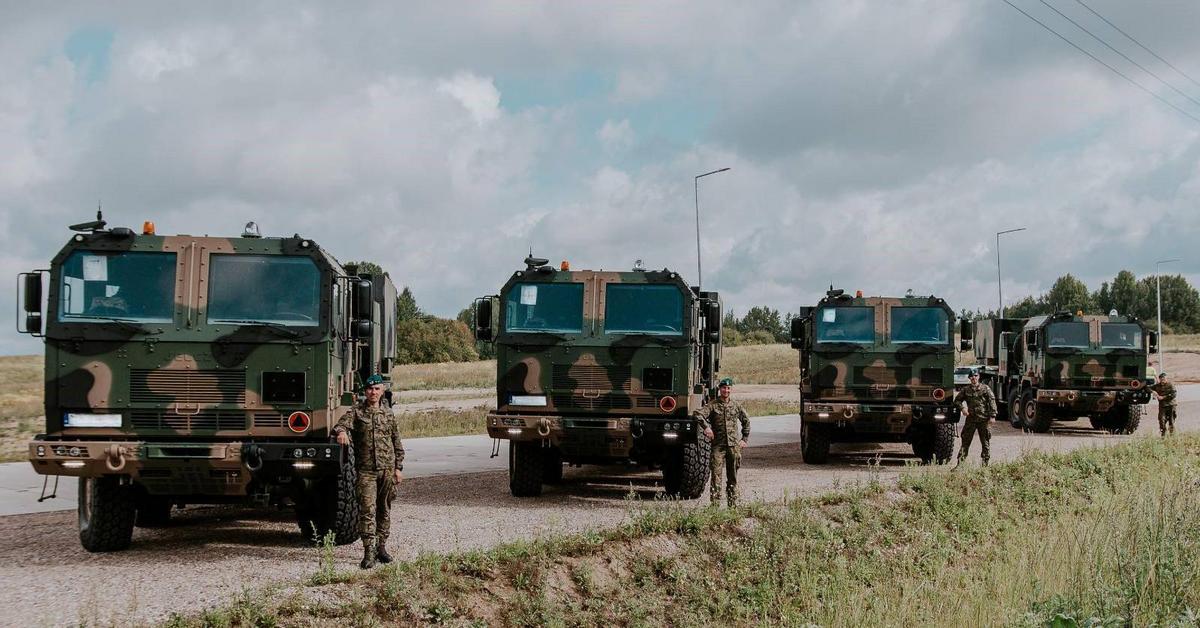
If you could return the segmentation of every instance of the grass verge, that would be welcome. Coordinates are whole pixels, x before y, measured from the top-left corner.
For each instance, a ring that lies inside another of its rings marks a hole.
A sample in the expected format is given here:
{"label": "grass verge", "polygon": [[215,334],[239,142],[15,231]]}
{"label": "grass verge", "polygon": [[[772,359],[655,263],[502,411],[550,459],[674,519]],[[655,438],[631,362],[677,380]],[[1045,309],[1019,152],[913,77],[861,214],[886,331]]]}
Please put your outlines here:
{"label": "grass verge", "polygon": [[996,625],[1041,626],[1196,625],[1200,600],[1200,438],[1187,436],[1169,440],[1151,439],[1060,455],[1028,454],[1017,462],[964,473],[922,470],[905,475],[894,485],[873,482],[816,497],[728,510],[673,504],[638,503],[628,523],[613,530],[504,545],[491,550],[421,557],[377,571],[336,587],[308,587],[305,603],[242,596],[227,607],[171,620],[175,626],[245,625],[240,618],[253,617],[256,624],[303,625],[446,623],[465,625],[659,625],[666,618],[678,625],[816,624],[834,626],[881,625]]}
{"label": "grass verge", "polygon": [[37,432],[43,431],[44,423],[42,416],[44,410],[43,399],[43,358],[39,356],[2,356],[0,360],[0,462],[12,462],[26,459],[28,443]]}

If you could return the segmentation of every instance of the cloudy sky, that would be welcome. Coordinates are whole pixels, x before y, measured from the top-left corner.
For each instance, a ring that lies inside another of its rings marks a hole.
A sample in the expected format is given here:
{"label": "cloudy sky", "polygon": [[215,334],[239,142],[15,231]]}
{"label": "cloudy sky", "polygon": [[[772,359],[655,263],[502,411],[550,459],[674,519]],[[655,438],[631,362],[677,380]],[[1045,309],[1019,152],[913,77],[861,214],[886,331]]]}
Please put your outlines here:
{"label": "cloudy sky", "polygon": [[[268,234],[312,236],[341,259],[376,259],[432,313],[450,317],[476,296],[494,292],[528,251],[581,268],[671,267],[695,282],[693,176],[719,167],[732,170],[700,181],[705,287],[721,290],[729,310],[763,303],[786,311],[814,301],[830,283],[874,294],[914,292],[944,295],[955,309],[996,307],[995,231],[1025,226],[1003,242],[1006,298],[1044,291],[1059,274],[1074,273],[1094,288],[1123,268],[1150,275],[1158,258],[1183,258],[1169,269],[1200,281],[1200,122],[1174,110],[1087,57],[1000,0],[866,2],[829,0],[804,3],[644,2],[364,3],[354,10],[316,2],[240,3],[0,4],[0,275],[43,267],[69,236],[66,225],[91,218],[99,198],[111,224],[133,226],[154,219],[160,233],[235,235],[252,219]],[[1157,61],[1072,0],[1046,1],[1174,85],[1175,92],[1092,39],[1038,0],[1011,1],[1199,120],[1200,86]],[[1200,5],[1191,2],[1086,0],[1088,5],[1190,76],[1200,80]],[[38,343],[10,331],[0,336],[0,353],[37,353]],[[13,315],[15,289],[0,291],[0,311]]]}

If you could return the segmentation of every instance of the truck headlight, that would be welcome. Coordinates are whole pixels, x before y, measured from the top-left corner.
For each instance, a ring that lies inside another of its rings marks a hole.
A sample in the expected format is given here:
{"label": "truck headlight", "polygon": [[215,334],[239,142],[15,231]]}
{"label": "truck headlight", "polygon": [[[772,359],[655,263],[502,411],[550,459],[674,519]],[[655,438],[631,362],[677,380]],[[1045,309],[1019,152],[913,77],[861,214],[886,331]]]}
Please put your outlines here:
{"label": "truck headlight", "polygon": [[521,406],[547,406],[546,395],[512,395],[510,398],[510,405]]}
{"label": "truck headlight", "polygon": [[96,414],[74,413],[66,413],[64,416],[64,427],[106,428],[117,428],[121,427],[122,421],[122,414]]}

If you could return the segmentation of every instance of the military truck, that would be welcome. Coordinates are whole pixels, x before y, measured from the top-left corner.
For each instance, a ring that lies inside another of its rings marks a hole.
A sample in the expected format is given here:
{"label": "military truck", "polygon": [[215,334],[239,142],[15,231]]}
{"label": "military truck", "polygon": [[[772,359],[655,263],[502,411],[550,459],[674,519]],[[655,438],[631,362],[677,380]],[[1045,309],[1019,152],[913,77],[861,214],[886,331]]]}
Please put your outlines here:
{"label": "military truck", "polygon": [[305,237],[263,238],[251,222],[241,237],[158,236],[149,221],[140,234],[129,228],[109,228],[99,215],[96,221],[71,226],[75,233],[46,269],[22,273],[17,286],[25,314],[18,331],[45,338],[45,431],[29,444],[29,459],[38,474],[79,478],[79,536],[84,549],[95,552],[122,550],[130,545],[134,528],[166,525],[174,505],[239,502],[262,505],[294,505],[301,533],[312,540],[332,532],[337,543],[350,543],[358,537],[352,452],[330,439],[332,425],[354,403],[354,392],[370,372],[390,373],[395,351],[395,288],[387,275],[360,274]]}
{"label": "military truck", "polygon": [[489,436],[509,442],[509,486],[514,497],[540,496],[544,485],[560,482],[564,465],[631,463],[661,468],[664,488],[669,495],[692,499],[702,494],[707,476],[709,444],[699,433],[693,413],[707,404],[714,391],[721,357],[721,303],[718,293],[691,288],[676,272],[647,270],[638,265],[630,272],[571,270],[565,261],[558,269],[531,255],[495,295],[478,299],[475,304],[475,338],[495,343],[497,359],[497,408],[486,416]]}
{"label": "military truck", "polygon": [[944,463],[952,456],[955,433],[953,424],[959,420],[959,409],[953,405],[955,354],[952,335],[954,314],[944,300],[933,296],[900,298],[851,296],[831,288],[815,307],[804,307],[791,323],[791,346],[799,350],[801,402],[801,458],[808,464],[826,463],[832,442],[908,442],[921,461]]}
{"label": "military truck", "polygon": [[1157,347],[1157,336],[1134,317],[1115,315],[1085,315],[1063,312],[1049,316],[988,319],[962,323],[961,337],[973,342],[976,358],[983,366],[980,381],[992,387],[1000,407],[1013,426],[1036,432],[1047,432],[1055,421],[1071,421],[1087,415],[1094,428],[1116,433],[1134,433],[1140,421],[1143,404],[1148,403],[1151,395],[1146,385],[1147,355]]}

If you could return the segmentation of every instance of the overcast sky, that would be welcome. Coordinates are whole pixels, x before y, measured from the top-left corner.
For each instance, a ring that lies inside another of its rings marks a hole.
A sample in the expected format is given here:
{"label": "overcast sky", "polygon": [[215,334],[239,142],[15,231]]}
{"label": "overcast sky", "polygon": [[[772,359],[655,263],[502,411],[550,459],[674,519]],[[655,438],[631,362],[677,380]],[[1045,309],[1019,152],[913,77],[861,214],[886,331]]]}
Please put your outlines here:
{"label": "overcast sky", "polygon": [[[1169,270],[1200,280],[1200,122],[1175,111],[1071,47],[1000,0],[874,2],[831,0],[805,3],[648,2],[361,3],[355,10],[326,3],[126,3],[65,8],[58,3],[0,4],[0,273],[11,282],[0,294],[0,312],[13,316],[16,272],[44,267],[69,236],[66,225],[90,219],[100,198],[110,224],[137,227],[152,219],[161,233],[235,235],[252,219],[269,235],[311,236],[340,259],[375,259],[431,313],[452,317],[475,296],[494,293],[528,251],[581,268],[628,269],[637,259],[696,278],[693,175],[725,166],[733,170],[700,180],[705,281],[737,313],[761,303],[786,311],[814,302],[830,284],[871,294],[937,293],[956,309],[996,307],[995,231],[1025,226],[1002,241],[1006,302],[1045,290],[1058,275],[1072,272],[1094,289],[1124,268],[1150,275],[1158,258],[1183,258]],[[1091,7],[1193,78],[1200,79],[1200,3],[1085,0]],[[1075,0],[1046,0],[1187,94],[1172,91],[1093,40],[1037,0],[1011,1],[1198,119],[1200,88],[1125,39]],[[0,335],[0,353],[36,353],[39,343],[13,332]]]}

